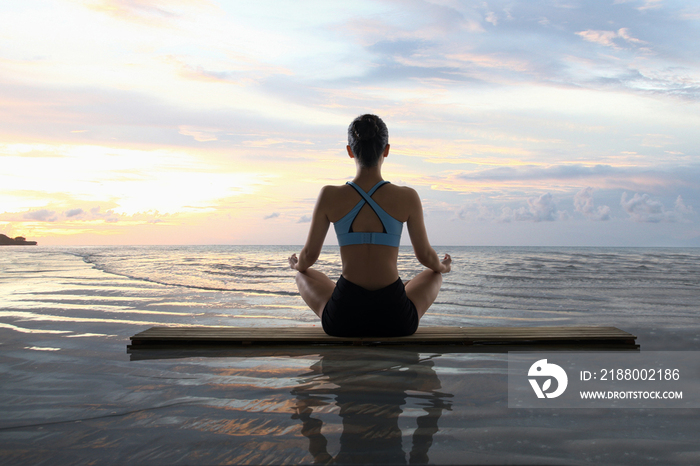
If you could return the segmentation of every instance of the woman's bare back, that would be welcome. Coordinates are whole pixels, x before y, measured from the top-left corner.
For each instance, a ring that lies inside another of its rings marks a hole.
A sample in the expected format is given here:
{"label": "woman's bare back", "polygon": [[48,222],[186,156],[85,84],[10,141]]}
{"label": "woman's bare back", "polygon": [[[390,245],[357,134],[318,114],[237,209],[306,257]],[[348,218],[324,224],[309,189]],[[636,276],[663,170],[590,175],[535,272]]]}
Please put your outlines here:
{"label": "woman's bare back", "polygon": [[[340,247],[340,251],[343,266],[342,273],[347,280],[369,290],[380,289],[396,281],[398,277],[397,263],[398,255],[398,248],[389,246],[373,244],[357,244]],[[412,199],[411,189],[390,184],[384,185],[371,196],[390,216],[403,223],[410,219]],[[341,186],[329,186],[323,191],[327,198],[322,201],[326,208],[326,216],[330,222],[335,223],[346,215],[362,199],[355,189],[347,185]],[[365,204],[353,221],[352,228],[354,232],[383,232],[383,226],[378,216],[369,205]],[[358,186],[367,192],[374,184],[360,182]]]}

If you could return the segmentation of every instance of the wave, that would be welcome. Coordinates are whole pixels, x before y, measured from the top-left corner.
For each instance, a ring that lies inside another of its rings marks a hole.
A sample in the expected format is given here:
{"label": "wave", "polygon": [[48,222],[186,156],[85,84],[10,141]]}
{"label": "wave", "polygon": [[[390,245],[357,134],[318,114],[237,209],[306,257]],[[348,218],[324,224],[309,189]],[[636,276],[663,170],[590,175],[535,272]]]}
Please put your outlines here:
{"label": "wave", "polygon": [[[247,288],[243,287],[220,286],[204,284],[183,283],[181,274],[175,274],[168,277],[155,278],[149,275],[153,273],[153,270],[147,270],[144,274],[130,273],[122,270],[115,264],[111,264],[104,260],[104,257],[94,253],[79,253],[70,253],[81,258],[84,262],[105,273],[130,279],[165,286],[171,286],[196,290],[241,293],[256,295],[289,296],[296,296],[299,292],[291,291],[263,289],[254,287]],[[191,272],[198,269],[198,267],[201,263],[190,260],[187,261],[183,260],[183,265],[188,266],[182,268]],[[247,276],[248,279],[253,278],[262,280],[267,279],[275,275],[258,275],[256,276]],[[198,270],[197,273],[216,274],[215,272],[203,270]],[[251,269],[251,267],[232,266],[232,268],[245,269]],[[229,274],[229,276],[240,278],[241,274]],[[125,260],[121,258],[115,261],[116,262]],[[186,278],[192,280],[192,277]]]}
{"label": "wave", "polygon": [[[463,310],[470,306],[489,310],[506,309],[516,312],[547,311],[585,312],[585,318],[607,319],[625,314],[633,318],[639,312],[649,313],[654,308],[659,314],[686,318],[687,311],[698,301],[691,295],[700,289],[700,249],[686,249],[682,250],[529,248],[444,248],[453,256],[453,271],[445,277],[442,290],[432,310],[439,313],[451,305]],[[253,306],[266,305],[274,296],[284,300],[287,307],[299,304],[299,295],[286,262],[287,254],[296,251],[296,247],[223,247],[120,247],[85,248],[71,251],[84,261],[103,272],[161,286],[226,293],[238,293],[259,297],[247,301]],[[408,280],[422,269],[410,250],[402,249],[399,255],[399,275]],[[331,277],[340,275],[341,266],[339,254],[334,250],[324,254],[314,267]]]}

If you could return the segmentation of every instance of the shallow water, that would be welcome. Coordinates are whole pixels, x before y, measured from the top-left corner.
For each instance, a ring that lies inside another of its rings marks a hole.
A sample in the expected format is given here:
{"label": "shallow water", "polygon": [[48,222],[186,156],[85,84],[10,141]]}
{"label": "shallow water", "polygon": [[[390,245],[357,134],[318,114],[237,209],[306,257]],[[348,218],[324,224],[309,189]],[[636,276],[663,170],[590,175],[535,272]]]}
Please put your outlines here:
{"label": "shallow water", "polygon": [[[285,258],[298,248],[280,247],[235,247],[45,248],[1,248],[0,255],[0,462],[6,464],[294,464],[314,462],[420,464],[700,464],[699,410],[657,409],[508,409],[507,404],[507,354],[487,348],[478,353],[456,352],[454,347],[408,348],[335,347],[166,351],[126,352],[128,337],[155,324],[260,326],[319,325],[294,291],[293,274],[285,268]],[[435,305],[420,325],[613,325],[636,334],[642,351],[699,350],[700,332],[697,316],[700,286],[700,249],[448,248],[456,263]],[[329,248],[318,267],[333,277],[339,273],[337,249]],[[405,279],[420,270],[408,250],[401,250],[401,274]]]}

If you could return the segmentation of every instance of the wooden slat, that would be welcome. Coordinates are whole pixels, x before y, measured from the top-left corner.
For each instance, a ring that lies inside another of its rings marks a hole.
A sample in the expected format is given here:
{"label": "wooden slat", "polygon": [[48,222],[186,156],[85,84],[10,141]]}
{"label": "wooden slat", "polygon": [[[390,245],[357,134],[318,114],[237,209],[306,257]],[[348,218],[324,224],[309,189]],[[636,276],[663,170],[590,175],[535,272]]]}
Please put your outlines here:
{"label": "wooden slat", "polygon": [[402,337],[371,337],[353,338],[333,337],[326,335],[320,327],[192,327],[153,327],[131,337],[132,346],[151,344],[176,344],[199,343],[236,344],[382,344],[451,344],[547,342],[616,342],[634,345],[636,336],[614,327],[565,327],[561,326],[543,327],[420,327],[414,335]]}

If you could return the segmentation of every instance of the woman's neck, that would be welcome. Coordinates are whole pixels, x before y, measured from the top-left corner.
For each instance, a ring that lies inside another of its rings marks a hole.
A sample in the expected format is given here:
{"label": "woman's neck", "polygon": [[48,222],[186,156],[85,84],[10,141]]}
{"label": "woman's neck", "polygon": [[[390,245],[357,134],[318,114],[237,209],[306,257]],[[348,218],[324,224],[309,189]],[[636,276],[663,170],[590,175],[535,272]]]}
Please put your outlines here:
{"label": "woman's neck", "polygon": [[360,167],[358,163],[355,179],[354,177],[353,182],[361,186],[366,185],[372,186],[380,181],[384,180],[381,173],[381,164],[378,164],[373,167],[366,168],[364,167]]}

